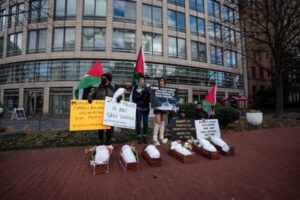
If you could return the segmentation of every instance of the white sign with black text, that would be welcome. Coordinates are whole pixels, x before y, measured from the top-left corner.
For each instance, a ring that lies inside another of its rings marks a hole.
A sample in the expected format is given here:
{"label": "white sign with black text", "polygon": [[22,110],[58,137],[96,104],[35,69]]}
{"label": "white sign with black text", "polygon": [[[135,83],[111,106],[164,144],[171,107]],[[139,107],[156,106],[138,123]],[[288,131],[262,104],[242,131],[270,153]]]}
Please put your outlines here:
{"label": "white sign with black text", "polygon": [[217,119],[212,119],[208,120],[195,120],[195,124],[197,139],[204,138],[208,138],[210,136],[214,136],[221,137],[220,131],[219,124]]}
{"label": "white sign with black text", "polygon": [[136,104],[127,101],[123,101],[123,100],[119,103],[116,102],[113,98],[107,97],[106,96],[105,102],[104,115],[103,124],[115,127],[133,129],[135,129],[136,117]]}

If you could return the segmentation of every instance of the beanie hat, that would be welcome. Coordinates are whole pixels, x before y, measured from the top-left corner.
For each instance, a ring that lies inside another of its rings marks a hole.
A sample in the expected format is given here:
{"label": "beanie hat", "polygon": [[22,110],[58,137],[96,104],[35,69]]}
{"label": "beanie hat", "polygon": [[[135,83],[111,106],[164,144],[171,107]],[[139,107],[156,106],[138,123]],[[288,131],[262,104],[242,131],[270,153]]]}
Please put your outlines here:
{"label": "beanie hat", "polygon": [[112,81],[112,77],[111,73],[105,73],[101,76],[103,77],[104,76],[108,79],[106,80]]}

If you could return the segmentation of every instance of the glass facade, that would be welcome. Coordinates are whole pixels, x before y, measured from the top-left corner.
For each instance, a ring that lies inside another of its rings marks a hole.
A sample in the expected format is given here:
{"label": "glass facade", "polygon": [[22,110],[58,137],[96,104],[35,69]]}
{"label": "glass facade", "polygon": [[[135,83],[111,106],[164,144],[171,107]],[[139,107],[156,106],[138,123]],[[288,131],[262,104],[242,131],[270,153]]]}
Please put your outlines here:
{"label": "glass facade", "polygon": [[189,0],[190,9],[193,10],[203,13],[204,13],[204,0]]}
{"label": "glass facade", "polygon": [[185,0],[168,0],[168,3],[176,5],[183,7],[185,6]]}
{"label": "glass facade", "polygon": [[223,65],[223,49],[221,47],[213,46],[211,44],[210,49],[210,56],[211,64]]}
{"label": "glass facade", "polygon": [[135,39],[136,41],[135,35],[135,31],[133,30],[118,29],[114,29],[113,32],[113,41],[112,47],[113,45],[113,51],[128,52],[135,52]]}
{"label": "glass facade", "polygon": [[185,14],[183,13],[171,10],[168,10],[168,25],[169,29],[178,31],[183,32],[185,32]]}
{"label": "glass facade", "polygon": [[146,4],[143,4],[142,12],[143,14],[143,25],[150,26],[158,27],[162,27],[162,8]]}
{"label": "glass facade", "polygon": [[4,57],[3,56],[4,46],[4,37],[0,37],[0,58]]}
{"label": "glass facade", "polygon": [[173,37],[169,37],[168,41],[169,43],[169,57],[184,59],[186,59],[186,41],[185,39]]}
{"label": "glass facade", "polygon": [[55,17],[59,19],[62,18],[74,18],[76,17],[77,1],[71,0],[55,0]]}
{"label": "glass facade", "polygon": [[225,53],[225,66],[232,67],[237,67],[237,53],[231,50],[226,50]]}
{"label": "glass facade", "polygon": [[[6,65],[0,69],[0,84],[2,84],[36,82],[55,81],[78,81],[88,70],[95,60],[54,60],[52,61],[46,61],[28,62],[16,64]],[[172,84],[195,85],[193,84],[202,85],[207,85],[209,81],[213,79],[218,82],[218,87],[242,89],[243,85],[242,75],[233,73],[205,69],[197,67],[190,67],[177,65],[173,65],[150,63],[146,63],[145,71],[146,77],[149,83],[156,84],[159,77],[163,76],[167,78],[168,83]],[[101,62],[105,72],[110,71],[113,75],[113,80],[119,83],[126,83],[131,84],[132,78],[132,72],[134,68],[135,62],[125,61],[115,61],[101,60]]]}
{"label": "glass facade", "polygon": [[22,4],[18,4],[11,6],[10,5],[9,12],[9,22],[8,27],[19,26],[19,25],[23,25],[24,21],[24,3],[20,3]]}
{"label": "glass facade", "polygon": [[221,24],[220,24],[213,22],[209,22],[209,24],[208,29],[210,38],[214,40],[222,40]]}
{"label": "glass facade", "polygon": [[5,26],[5,18],[6,20],[5,14],[5,10],[0,10],[0,31],[4,30]]}
{"label": "glass facade", "polygon": [[114,19],[117,20],[122,20],[135,22],[136,20],[136,3],[131,1],[118,0],[114,0]]}
{"label": "glass facade", "polygon": [[221,18],[220,3],[213,0],[207,0],[208,4],[208,12],[209,16],[211,16],[217,18]]}
{"label": "glass facade", "polygon": [[228,44],[233,45],[237,44],[236,43],[236,39],[235,30],[232,29],[227,27],[223,27],[223,41]]}
{"label": "glass facade", "polygon": [[50,88],[50,93],[49,112],[52,114],[68,114],[70,111],[70,100],[72,99],[73,93],[72,88]]}
{"label": "glass facade", "polygon": [[205,20],[201,18],[196,17],[191,15],[190,18],[190,28],[191,34],[200,36],[204,37],[205,35]]}
{"label": "glass facade", "polygon": [[22,34],[23,36],[22,32],[20,33],[16,33],[8,35],[7,44],[7,49],[6,56],[11,56],[20,55],[22,50]]}
{"label": "glass facade", "polygon": [[163,49],[162,36],[161,34],[157,34],[144,32],[143,35],[143,49],[145,54],[160,55],[164,54],[163,53]]}
{"label": "glass facade", "polygon": [[228,22],[234,24],[235,22],[235,20],[234,9],[227,6],[224,6],[224,12],[223,17],[225,22]]}
{"label": "glass facade", "polygon": [[84,18],[102,18],[106,17],[107,1],[108,0],[84,0],[83,14]]}
{"label": "glass facade", "polygon": [[69,28],[54,28],[53,33],[53,45],[52,50],[55,51],[74,51],[75,49],[75,28],[67,27]]}
{"label": "glass facade", "polygon": [[37,30],[32,30],[28,32],[27,41],[28,41],[27,48],[27,53],[33,53],[44,52],[46,51],[47,33],[47,29],[41,29]]}
{"label": "glass facade", "polygon": [[83,27],[82,32],[82,41],[81,50],[84,51],[104,51],[105,49],[106,44],[105,41],[105,33],[106,29],[105,28],[87,27]]}
{"label": "glass facade", "polygon": [[194,61],[206,62],[207,61],[206,54],[206,45],[204,43],[192,41],[191,43],[191,47],[192,59]]}
{"label": "glass facade", "polygon": [[48,0],[33,0],[31,1],[30,2],[30,8],[29,6],[30,12],[29,19],[30,23],[43,22],[44,22],[48,21],[48,12],[49,4]]}

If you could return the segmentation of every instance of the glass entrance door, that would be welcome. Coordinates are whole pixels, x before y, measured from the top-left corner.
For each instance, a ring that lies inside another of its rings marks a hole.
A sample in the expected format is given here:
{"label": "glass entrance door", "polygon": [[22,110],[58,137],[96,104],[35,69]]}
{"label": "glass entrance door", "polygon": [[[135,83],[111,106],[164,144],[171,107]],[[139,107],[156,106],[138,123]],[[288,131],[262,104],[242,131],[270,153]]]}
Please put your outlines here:
{"label": "glass entrance door", "polygon": [[43,113],[43,98],[44,94],[43,89],[26,89],[24,92],[24,107],[25,111],[28,116],[32,116]]}

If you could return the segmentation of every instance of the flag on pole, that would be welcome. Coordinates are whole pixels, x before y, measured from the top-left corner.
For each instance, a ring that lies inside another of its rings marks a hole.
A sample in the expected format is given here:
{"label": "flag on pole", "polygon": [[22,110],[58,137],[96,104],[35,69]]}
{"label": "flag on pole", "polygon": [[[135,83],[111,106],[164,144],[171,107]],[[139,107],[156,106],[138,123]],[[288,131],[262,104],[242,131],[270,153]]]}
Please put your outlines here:
{"label": "flag on pole", "polygon": [[132,83],[132,91],[130,95],[130,100],[132,103],[132,96],[133,88],[137,85],[139,77],[144,76],[145,76],[145,71],[144,73],[145,66],[145,62],[144,58],[143,47],[140,48],[142,49],[140,49],[136,63],[136,65],[134,71]]}
{"label": "flag on pole", "polygon": [[103,69],[100,60],[96,60],[96,62],[89,70],[86,75],[83,76],[78,84],[76,89],[75,92],[75,98],[77,99],[81,99],[82,97],[82,93],[83,89],[87,88],[96,84],[100,82],[101,82],[101,77],[103,74]]}
{"label": "flag on pole", "polygon": [[209,91],[207,95],[203,101],[202,103],[204,108],[205,107],[212,106],[216,104],[216,97],[217,85],[214,85]]}

